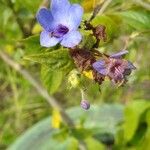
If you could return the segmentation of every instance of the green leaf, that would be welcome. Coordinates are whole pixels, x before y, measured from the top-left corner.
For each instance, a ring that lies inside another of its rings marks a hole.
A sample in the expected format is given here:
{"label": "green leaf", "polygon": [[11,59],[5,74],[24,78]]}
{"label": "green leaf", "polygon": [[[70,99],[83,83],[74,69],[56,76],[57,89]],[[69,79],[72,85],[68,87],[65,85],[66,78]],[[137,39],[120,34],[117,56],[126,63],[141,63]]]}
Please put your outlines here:
{"label": "green leaf", "polygon": [[39,53],[40,52],[42,48],[39,41],[40,38],[39,35],[34,35],[32,36],[31,36],[27,38],[20,41],[23,45],[24,43],[25,49],[25,53],[28,54]]}
{"label": "green leaf", "polygon": [[63,72],[59,71],[54,71],[49,68],[49,67],[42,65],[41,72],[41,80],[44,82],[42,82],[46,88],[50,93],[51,94],[55,93],[58,89],[62,82],[63,76]]}
{"label": "green leaf", "polygon": [[98,134],[96,133],[93,137],[97,140],[101,142],[102,143],[106,144],[107,145],[113,145],[114,143],[114,135],[107,133],[102,134]]}
{"label": "green leaf", "polygon": [[146,121],[148,125],[149,129],[150,127],[150,109],[149,109],[146,114]]}
{"label": "green leaf", "polygon": [[143,140],[140,144],[138,150],[149,150],[150,146],[150,107],[146,112],[146,122],[148,126],[147,129],[148,127],[146,134],[144,136]]}
{"label": "green leaf", "polygon": [[102,16],[97,16],[92,22],[93,25],[95,26],[100,24],[105,26],[106,28],[106,33],[108,40],[112,37],[117,33],[117,25],[111,18],[111,17],[104,15],[100,15]]}
{"label": "green leaf", "polygon": [[105,149],[104,145],[93,138],[89,138],[85,140],[87,145],[88,150],[105,150]]}
{"label": "green leaf", "polygon": [[150,128],[149,128],[146,134],[142,143],[139,147],[138,150],[149,150],[150,148]]}
{"label": "green leaf", "polygon": [[142,100],[138,101],[134,101],[127,106],[125,110],[125,117],[124,130],[124,134],[126,142],[130,141],[134,135],[138,127],[138,123],[139,125],[141,115],[149,108],[150,108],[150,103],[146,101]]}
{"label": "green leaf", "polygon": [[91,35],[88,34],[90,33],[86,34],[85,32],[85,36],[84,34],[81,45],[83,47],[86,49],[90,50],[92,48],[96,41],[94,37]]}
{"label": "green leaf", "polygon": [[125,22],[125,23],[136,29],[140,30],[145,29],[143,30],[150,29],[150,14],[146,12],[140,11],[128,10],[130,11],[124,11],[116,14],[119,15]]}
{"label": "green leaf", "polygon": [[45,52],[50,52],[58,49],[59,47],[59,45],[53,46],[55,47],[48,48],[42,47],[40,44],[40,35],[38,34],[31,36],[27,38],[23,39],[19,41],[25,48],[25,55],[32,55]]}
{"label": "green leaf", "polygon": [[24,2],[22,5],[22,0],[15,0],[15,4],[17,8],[18,6],[19,10],[21,8],[26,10],[23,11],[27,10],[31,12],[29,13],[33,12],[31,13],[36,13],[41,3],[41,0],[32,1],[24,0]]}
{"label": "green leaf", "polygon": [[[85,141],[89,150],[93,150],[97,149],[99,150],[103,149],[103,145],[99,142],[90,136],[92,135],[90,133],[88,137],[87,135],[89,130],[100,126],[101,132],[104,133],[112,132],[114,133],[117,131],[110,131],[112,130],[116,130],[116,127],[118,123],[122,121],[122,112],[123,108],[122,105],[118,105],[113,104],[111,105],[91,106],[91,110],[87,111],[83,111],[80,107],[75,107],[66,112],[76,124],[79,124],[81,118],[85,117],[85,120],[84,125],[86,129],[83,130],[86,131],[86,135],[82,134],[86,136],[82,136],[80,137],[85,137]],[[51,118],[49,117],[41,121],[25,132],[13,145],[8,148],[8,150],[46,150],[50,149],[55,150],[65,150],[69,148],[70,148],[70,144],[72,143],[72,133],[71,136],[65,136],[66,132],[71,130],[63,130],[64,138],[66,137],[66,139],[61,141],[57,139],[54,138],[54,134],[55,136],[57,132],[58,134],[58,130],[54,129],[50,126],[51,122]],[[76,132],[81,133],[83,132],[80,129]]]}
{"label": "green leaf", "polygon": [[71,141],[69,145],[67,150],[78,150],[79,149],[78,146],[79,145],[77,139],[74,138],[68,137],[71,138]]}
{"label": "green leaf", "polygon": [[78,139],[82,140],[88,137],[92,136],[92,130],[91,129],[79,128],[73,128],[72,130],[71,128],[71,132],[72,136]]}
{"label": "green leaf", "polygon": [[57,50],[49,52],[39,53],[41,54],[30,55],[23,58],[26,60],[28,60],[33,61],[39,63],[43,65],[45,65],[51,69],[51,70],[56,71],[65,71],[63,72],[67,73],[72,70],[74,66],[73,63],[73,62],[70,57],[69,54],[68,50],[64,49],[60,49],[58,50]]}
{"label": "green leaf", "polygon": [[55,132],[52,136],[52,138],[60,142],[62,142],[66,140],[68,137],[69,139],[68,129],[67,128],[64,128],[60,129],[56,134]]}

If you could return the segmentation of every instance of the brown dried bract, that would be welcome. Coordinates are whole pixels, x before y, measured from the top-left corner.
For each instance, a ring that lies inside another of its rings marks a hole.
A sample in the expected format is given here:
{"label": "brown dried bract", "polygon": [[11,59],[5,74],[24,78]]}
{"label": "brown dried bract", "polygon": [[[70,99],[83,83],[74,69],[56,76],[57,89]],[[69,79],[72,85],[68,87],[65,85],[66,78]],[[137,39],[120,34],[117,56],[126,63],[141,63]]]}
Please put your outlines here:
{"label": "brown dried bract", "polygon": [[94,56],[93,55],[90,51],[83,49],[78,48],[74,49],[70,49],[70,55],[73,59],[75,64],[77,67],[78,69],[79,67],[80,71],[84,71],[89,70],[92,68],[92,64],[96,61]]}
{"label": "brown dried bract", "polygon": [[97,61],[96,60],[95,57],[94,57],[92,52],[85,49],[76,48],[74,49],[70,49],[70,55],[73,59],[76,66],[81,72],[86,71],[92,70],[90,71],[92,71],[94,80],[100,84],[102,84],[102,83],[104,80],[104,76],[98,73],[92,66],[93,63]]}
{"label": "brown dried bract", "polygon": [[99,25],[95,27],[93,32],[94,32],[95,37],[100,40],[106,41],[107,37],[106,36],[106,27],[102,25]]}
{"label": "brown dried bract", "polygon": [[86,30],[91,30],[93,32],[93,36],[95,36],[96,40],[96,42],[93,47],[94,48],[98,48],[99,44],[101,40],[105,42],[107,40],[106,31],[106,27],[103,25],[98,25],[95,27],[88,22],[86,21],[84,22],[85,24],[86,29],[85,27]]}

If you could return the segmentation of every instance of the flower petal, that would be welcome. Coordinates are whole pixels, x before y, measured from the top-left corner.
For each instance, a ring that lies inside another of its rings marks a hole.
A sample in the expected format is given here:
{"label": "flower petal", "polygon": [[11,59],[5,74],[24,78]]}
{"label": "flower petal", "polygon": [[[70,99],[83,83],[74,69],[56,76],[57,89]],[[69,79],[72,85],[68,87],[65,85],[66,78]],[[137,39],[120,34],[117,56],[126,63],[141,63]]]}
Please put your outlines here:
{"label": "flower petal", "polygon": [[83,8],[78,4],[75,4],[71,5],[68,0],[52,0],[51,3],[51,11],[53,16],[55,20],[56,23],[57,21],[57,24],[61,24],[68,27],[69,29],[70,30],[74,30],[72,29],[76,30],[80,24],[80,23],[82,19],[83,12]]}
{"label": "flower petal", "polygon": [[105,68],[103,69],[99,69],[99,71],[98,72],[103,75],[107,75],[107,69]]}
{"label": "flower petal", "polygon": [[72,30],[72,29],[76,30],[79,26],[81,22],[83,14],[83,8],[78,4],[74,4],[70,7],[69,12],[69,16],[67,16],[68,20],[69,29]]}
{"label": "flower petal", "polygon": [[128,63],[128,67],[126,68],[135,70],[136,68],[129,60]]}
{"label": "flower petal", "polygon": [[41,8],[38,12],[36,16],[36,17],[38,21],[41,25],[46,31],[51,31],[53,28],[53,17],[50,11],[45,8]]}
{"label": "flower petal", "polygon": [[98,61],[94,63],[93,62],[93,67],[96,69],[100,69],[98,68],[102,69],[105,68],[105,61],[101,60]]}
{"label": "flower petal", "polygon": [[50,47],[54,46],[62,40],[60,38],[52,37],[51,37],[49,32],[45,31],[42,31],[40,37],[40,45],[46,47]]}
{"label": "flower petal", "polygon": [[123,50],[119,52],[110,56],[112,58],[119,58],[128,53],[128,51],[127,50]]}
{"label": "flower petal", "polygon": [[66,21],[69,14],[67,13],[70,11],[68,11],[71,6],[70,2],[67,0],[51,0],[51,11],[54,18],[57,23],[58,21],[58,25],[59,23],[65,25],[66,25]]}
{"label": "flower petal", "polygon": [[70,47],[71,48],[77,45],[78,45],[82,38],[82,37],[79,31],[72,31],[70,32],[65,35],[64,36],[62,41],[61,44],[62,45],[66,47]]}
{"label": "flower petal", "polygon": [[99,60],[101,61],[98,61],[94,63],[93,62],[93,66],[92,64],[93,68],[101,74],[103,75],[107,75],[107,69],[105,67],[105,62],[103,60]]}

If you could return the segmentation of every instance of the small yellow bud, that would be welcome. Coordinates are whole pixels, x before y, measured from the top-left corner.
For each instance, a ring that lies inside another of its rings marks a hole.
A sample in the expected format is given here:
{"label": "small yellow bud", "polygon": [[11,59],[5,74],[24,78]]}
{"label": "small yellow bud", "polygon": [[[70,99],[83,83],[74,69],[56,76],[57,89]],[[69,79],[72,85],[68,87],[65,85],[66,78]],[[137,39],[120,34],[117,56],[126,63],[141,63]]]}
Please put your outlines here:
{"label": "small yellow bud", "polygon": [[14,51],[14,46],[9,44],[8,43],[5,47],[5,50],[8,52],[6,53],[12,54]]}
{"label": "small yellow bud", "polygon": [[83,71],[83,74],[88,78],[93,80],[94,79],[92,71],[91,70],[89,71]]}
{"label": "small yellow bud", "polygon": [[40,25],[39,24],[35,24],[35,25],[32,30],[32,34],[36,34],[42,31],[42,29]]}
{"label": "small yellow bud", "polygon": [[57,129],[60,128],[60,127],[62,120],[60,112],[56,109],[54,109],[52,115],[52,127]]}
{"label": "small yellow bud", "polygon": [[68,80],[69,84],[70,82],[71,87],[75,88],[75,87],[79,86],[80,83],[79,74],[77,70],[72,70],[69,75]]}

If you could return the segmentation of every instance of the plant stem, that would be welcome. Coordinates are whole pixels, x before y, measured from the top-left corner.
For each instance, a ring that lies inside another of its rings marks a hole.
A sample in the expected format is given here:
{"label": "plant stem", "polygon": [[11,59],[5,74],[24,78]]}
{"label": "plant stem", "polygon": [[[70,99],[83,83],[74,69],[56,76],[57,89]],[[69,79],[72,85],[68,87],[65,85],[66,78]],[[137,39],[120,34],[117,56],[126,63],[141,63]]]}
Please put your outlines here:
{"label": "plant stem", "polygon": [[[57,100],[50,96],[45,88],[41,86],[39,82],[34,79],[30,73],[19,64],[12,59],[4,52],[2,51],[4,50],[0,50],[0,56],[3,61],[19,73],[26,79],[30,82],[30,83],[37,91],[53,108],[57,108],[59,111],[61,115],[63,121],[68,127],[73,128],[75,127],[75,125],[71,118],[69,117],[61,106],[57,101]],[[83,142],[85,141],[79,140],[79,148],[80,150],[84,150],[88,149],[86,148],[86,144]]]}
{"label": "plant stem", "polygon": [[112,1],[113,0],[105,0],[105,1],[100,10],[98,13],[98,15],[102,15],[103,13],[107,8]]}
{"label": "plant stem", "polygon": [[89,22],[91,22],[97,15],[101,15],[106,9],[108,6],[112,1],[113,0],[105,0],[103,4],[100,4],[96,6],[91,17],[88,21]]}
{"label": "plant stem", "polygon": [[64,121],[67,125],[72,127],[73,125],[74,127],[74,124],[72,120],[70,118],[64,111],[63,109],[54,98],[50,96],[46,90],[32,77],[32,75],[19,64],[17,63],[13,60],[5,53],[1,50],[0,52],[0,56],[5,63],[6,63],[18,72],[26,79],[31,83],[42,97],[46,99],[49,104],[54,108],[57,108],[60,112]]}
{"label": "plant stem", "polygon": [[15,19],[23,35],[23,37],[27,37],[29,35],[28,32],[24,26],[22,21],[19,17],[18,12],[15,10],[14,5],[11,0],[7,0],[7,4],[10,9],[11,9]]}

